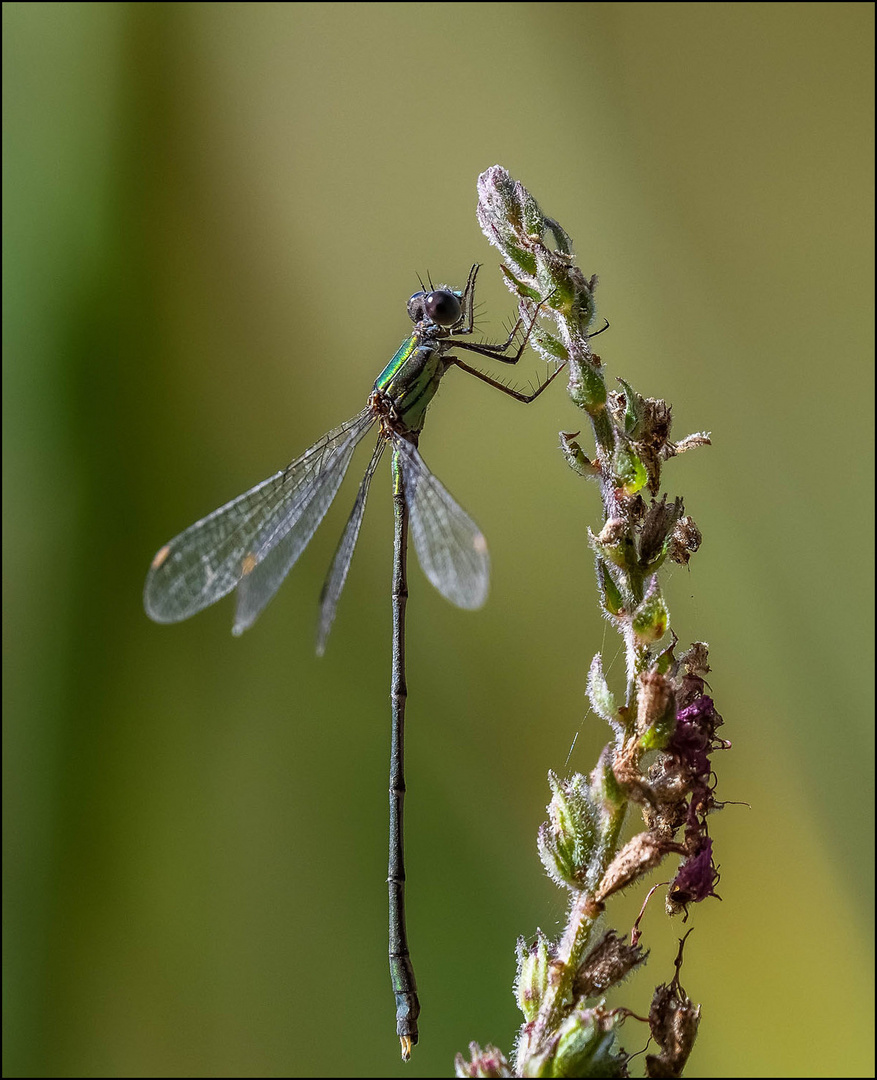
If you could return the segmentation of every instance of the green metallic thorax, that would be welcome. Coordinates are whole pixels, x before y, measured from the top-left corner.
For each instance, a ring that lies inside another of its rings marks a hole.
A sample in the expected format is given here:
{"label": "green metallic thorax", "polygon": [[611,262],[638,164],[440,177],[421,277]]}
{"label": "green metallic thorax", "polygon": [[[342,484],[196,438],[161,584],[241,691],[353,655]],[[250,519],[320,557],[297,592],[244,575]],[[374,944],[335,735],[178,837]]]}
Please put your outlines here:
{"label": "green metallic thorax", "polygon": [[447,366],[442,357],[443,350],[437,341],[424,341],[421,335],[414,333],[403,343],[375,382],[375,390],[386,395],[391,399],[397,418],[408,431],[418,432],[422,429],[427,408],[435,393]]}

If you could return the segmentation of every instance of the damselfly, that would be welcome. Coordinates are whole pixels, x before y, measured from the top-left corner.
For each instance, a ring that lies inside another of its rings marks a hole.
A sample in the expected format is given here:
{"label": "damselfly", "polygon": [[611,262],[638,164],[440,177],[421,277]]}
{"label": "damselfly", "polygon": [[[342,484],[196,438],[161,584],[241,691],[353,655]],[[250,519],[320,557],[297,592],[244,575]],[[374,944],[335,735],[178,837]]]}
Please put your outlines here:
{"label": "damselfly", "polygon": [[358,443],[377,424],[379,435],[321,594],[316,652],[323,653],[360,529],[371,479],[387,446],[391,449],[394,514],[394,556],[392,586],[393,638],[391,693],[392,716],[390,786],[389,909],[389,960],[403,1060],[418,1040],[417,1020],[420,1010],[406,936],[404,896],[405,879],[403,842],[405,671],[405,618],[408,593],[406,564],[409,526],[421,566],[430,582],[450,601],[461,608],[478,609],[485,602],[489,581],[489,555],[482,532],[426,467],[417,447],[426,412],[443,376],[453,365],[524,403],[534,401],[564,367],[561,363],[530,395],[518,392],[449,354],[452,348],[467,350],[511,365],[519,362],[540,312],[536,305],[525,329],[520,318],[503,344],[473,343],[476,263],[462,291],[443,286],[416,291],[406,307],[415,327],[377,379],[365,409],[327,434],[284,469],[189,527],[157,552],[147,576],[144,597],[146,613],[158,623],[184,620],[236,589],[237,601],[233,632],[238,635],[251,626],[302,553],[336,495]]}

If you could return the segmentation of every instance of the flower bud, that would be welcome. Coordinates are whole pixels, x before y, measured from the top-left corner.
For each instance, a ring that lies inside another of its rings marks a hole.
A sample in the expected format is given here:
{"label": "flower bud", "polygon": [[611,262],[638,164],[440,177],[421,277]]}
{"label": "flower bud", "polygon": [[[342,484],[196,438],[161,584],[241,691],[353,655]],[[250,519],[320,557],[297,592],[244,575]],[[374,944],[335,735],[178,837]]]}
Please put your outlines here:
{"label": "flower bud", "polygon": [[457,1054],[454,1061],[455,1077],[461,1078],[504,1077],[512,1077],[513,1073],[505,1057],[499,1049],[489,1044],[482,1050],[478,1043],[473,1042],[469,1044],[471,1061],[467,1062],[461,1054]]}
{"label": "flower bud", "polygon": [[642,489],[648,481],[648,476],[644,463],[631,447],[622,441],[618,441],[613,457],[612,470],[616,484],[626,495],[633,495]]}
{"label": "flower bud", "polygon": [[592,414],[600,411],[604,408],[607,397],[607,392],[602,367],[599,363],[595,365],[585,360],[576,361],[570,365],[570,376],[568,386],[569,395],[574,404]]}
{"label": "flower bud", "polygon": [[590,1009],[582,1007],[573,1010],[560,1026],[550,1073],[544,1075],[567,1077],[623,1077],[627,1075],[627,1055],[617,1047],[615,1028],[626,1018],[623,1011],[608,1011],[599,1006]]}
{"label": "flower bud", "polygon": [[600,533],[595,536],[589,528],[589,539],[590,545],[597,555],[623,569],[628,569],[631,561],[635,554],[635,548],[628,531],[628,525],[624,518],[614,517],[606,521]]}
{"label": "flower bud", "polygon": [[673,685],[668,677],[655,671],[640,673],[636,730],[640,737],[640,746],[644,751],[665,749],[674,732],[676,720],[676,703]]}
{"label": "flower bud", "polygon": [[551,771],[548,779],[552,790],[552,799],[548,806],[549,822],[542,825],[537,833],[537,844],[541,860],[549,876],[558,884],[577,890],[581,888],[595,842],[594,810],[590,803],[587,778],[577,773],[567,780],[561,780]]}
{"label": "flower bud", "polygon": [[515,992],[517,1003],[527,1022],[532,1020],[536,1017],[548,986],[550,966],[554,950],[552,944],[541,930],[537,930],[536,940],[529,948],[522,937],[518,939],[516,950],[517,962],[517,975],[515,983]]}
{"label": "flower bud", "polygon": [[659,501],[653,501],[646,512],[639,526],[639,553],[641,569],[645,573],[652,573],[662,564],[671,542],[671,536],[678,525],[683,509],[682,499],[677,497],[672,504],[667,504],[666,495]]}
{"label": "flower bud", "polygon": [[651,644],[661,639],[667,631],[669,623],[669,613],[657,582],[657,578],[653,577],[645,597],[633,614],[632,621],[632,627],[635,635],[640,644]]}

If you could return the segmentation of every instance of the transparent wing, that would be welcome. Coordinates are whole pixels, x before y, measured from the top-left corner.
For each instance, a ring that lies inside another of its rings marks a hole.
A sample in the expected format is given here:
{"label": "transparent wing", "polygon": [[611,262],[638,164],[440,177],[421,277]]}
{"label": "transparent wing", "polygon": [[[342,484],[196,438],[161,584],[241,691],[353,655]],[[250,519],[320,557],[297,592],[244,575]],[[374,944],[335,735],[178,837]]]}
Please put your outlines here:
{"label": "transparent wing", "polygon": [[336,552],[320,596],[320,614],[318,623],[316,651],[318,655],[323,656],[329,633],[335,617],[336,607],[346,579],[362,522],[370,484],[386,444],[386,439],[381,435],[360,485],[355,502]]}
{"label": "transparent wing", "polygon": [[428,469],[418,451],[412,444],[396,436],[392,445],[400,461],[410,515],[411,534],[421,567],[429,580],[447,600],[461,608],[476,609],[484,604],[488,592],[490,568],[486,540],[477,526]]}
{"label": "transparent wing", "polygon": [[[286,468],[189,527],[161,549],[155,557],[145,582],[144,603],[147,614],[157,622],[182,621],[218,600],[253,575],[292,530],[303,540],[298,555],[311,537],[337,491],[357,443],[375,420],[367,409],[323,437]],[[268,594],[257,608],[256,615],[270,598]],[[274,581],[273,593],[283,578]],[[289,561],[284,574],[292,567]]]}

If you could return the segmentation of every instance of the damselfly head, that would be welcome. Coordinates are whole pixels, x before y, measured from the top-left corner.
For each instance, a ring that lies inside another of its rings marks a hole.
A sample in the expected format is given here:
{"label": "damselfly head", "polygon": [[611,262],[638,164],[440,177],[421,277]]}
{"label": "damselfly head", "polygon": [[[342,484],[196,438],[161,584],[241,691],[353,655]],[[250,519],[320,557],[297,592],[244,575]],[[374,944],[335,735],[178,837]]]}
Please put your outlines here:
{"label": "damselfly head", "polygon": [[462,309],[460,299],[458,295],[448,289],[439,289],[427,294],[424,299],[424,306],[427,318],[431,321],[443,327],[450,327],[460,320]]}
{"label": "damselfly head", "polygon": [[412,295],[407,304],[408,314],[414,323],[427,321],[442,327],[449,327],[455,325],[460,320],[462,312],[461,297],[449,289],[442,288],[429,291],[422,290]]}
{"label": "damselfly head", "polygon": [[422,322],[425,316],[424,299],[428,293],[422,290],[413,294],[407,302],[407,309],[409,316],[414,323]]}

